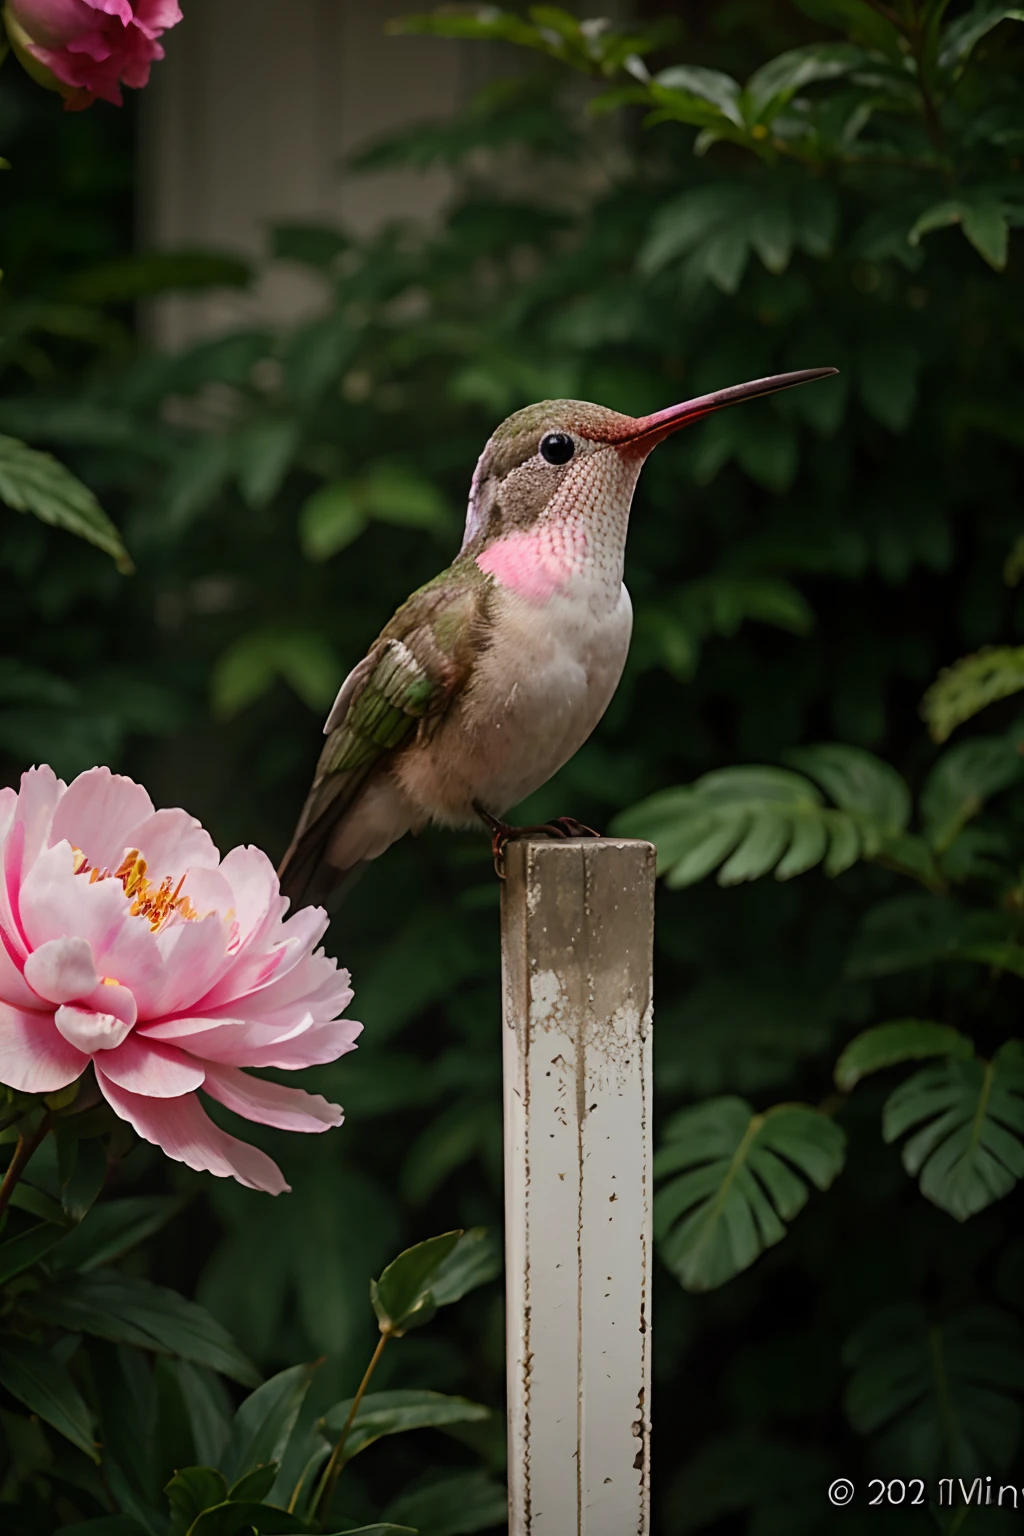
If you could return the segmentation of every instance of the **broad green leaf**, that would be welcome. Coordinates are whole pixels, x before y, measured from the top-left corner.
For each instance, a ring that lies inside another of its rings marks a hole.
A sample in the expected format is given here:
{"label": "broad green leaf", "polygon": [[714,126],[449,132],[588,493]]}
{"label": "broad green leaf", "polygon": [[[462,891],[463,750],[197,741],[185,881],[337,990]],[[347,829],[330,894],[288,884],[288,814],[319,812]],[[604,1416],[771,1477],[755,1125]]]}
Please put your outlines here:
{"label": "broad green leaf", "polygon": [[258,1373],[221,1325],[201,1307],[169,1289],[135,1277],[100,1269],[90,1273],[65,1276],[19,1299],[20,1307],[47,1324],[179,1357],[213,1368],[247,1385],[259,1379]]}
{"label": "broad green leaf", "polygon": [[0,1243],[0,1285],[5,1285],[8,1281],[29,1268],[58,1244],[65,1235],[65,1231],[58,1224],[42,1223],[34,1226],[14,1237]]}
{"label": "broad green leaf", "polygon": [[229,1501],[206,1510],[196,1518],[188,1532],[188,1536],[248,1536],[254,1532],[259,1536],[293,1536],[297,1533],[308,1533],[311,1525],[287,1510],[256,1502]]}
{"label": "broad green leaf", "polygon": [[348,482],[332,482],[321,487],[306,500],[299,513],[299,531],[301,547],[308,560],[325,561],[351,544],[367,526],[368,518],[360,499]]}
{"label": "broad green leaf", "polygon": [[[345,1444],[344,1457],[346,1462],[381,1437],[424,1428],[446,1429],[454,1425],[481,1422],[489,1418],[491,1409],[458,1396],[450,1396],[427,1390],[396,1390],[368,1394],[362,1399]],[[341,1432],[351,1409],[352,1399],[346,1399],[333,1406],[323,1417],[322,1428],[335,1439]]]}
{"label": "broad green leaf", "polygon": [[469,1536],[473,1533],[505,1529],[508,1516],[507,1490],[480,1470],[438,1478],[401,1494],[390,1503],[384,1513],[387,1518],[413,1528],[423,1536]]}
{"label": "broad green leaf", "polygon": [[277,493],[298,449],[300,433],[299,422],[285,417],[278,419],[252,421],[240,430],[234,438],[233,450],[238,468],[239,487],[248,505],[257,510],[267,505]]}
{"label": "broad green leaf", "polygon": [[228,1493],[227,1483],[222,1474],[212,1467],[195,1466],[178,1470],[164,1489],[170,1508],[170,1525],[169,1536],[186,1536],[195,1520],[204,1510],[224,1502]]}
{"label": "broad green leaf", "polygon": [[142,251],[77,272],[65,285],[64,292],[67,298],[86,304],[130,303],[159,294],[230,287],[247,287],[253,276],[251,265],[237,258],[219,252],[199,250]]}
{"label": "broad green leaf", "polygon": [[341,231],[331,226],[291,222],[274,224],[272,231],[271,252],[276,259],[293,261],[319,269],[330,268],[341,253],[350,247],[351,242]]}
{"label": "broad green leaf", "polygon": [[844,1049],[836,1064],[834,1076],[837,1087],[847,1093],[866,1075],[907,1061],[939,1056],[948,1056],[964,1059],[974,1056],[972,1042],[950,1026],[922,1020],[906,1019],[874,1026],[857,1035]]}
{"label": "broad green leaf", "polygon": [[676,65],[661,71],[652,78],[657,86],[703,100],[717,108],[721,114],[738,127],[743,127],[743,119],[738,103],[741,88],[737,81],[720,71],[695,65]]}
{"label": "broad green leaf", "polygon": [[280,1372],[257,1388],[240,1406],[233,1422],[230,1439],[221,1459],[221,1470],[231,1486],[253,1471],[272,1462],[280,1462],[316,1368],[315,1364],[291,1367]]}
{"label": "broad green leaf", "polygon": [[86,540],[113,557],[121,573],[130,574],[134,568],[118,532],[91,491],[57,460],[47,453],[41,452],[12,437],[0,435],[0,500],[15,511],[31,513],[45,523],[62,528]]}
{"label": "broad green leaf", "polygon": [[889,1143],[914,1129],[901,1153],[906,1171],[913,1177],[920,1175],[920,1190],[930,1200],[962,1222],[1010,1192],[1024,1175],[1024,1054],[1018,1041],[1003,1046],[991,1061],[951,1058],[918,1071],[892,1094],[883,1109],[883,1135]]}
{"label": "broad green leaf", "polygon": [[78,1227],[62,1235],[59,1245],[52,1255],[52,1262],[63,1268],[87,1271],[104,1266],[144,1241],[158,1231],[182,1209],[182,1201],[176,1198],[161,1196],[146,1197],[135,1196],[107,1201],[91,1209]]}
{"label": "broad green leaf", "polygon": [[959,726],[988,706],[1024,688],[1024,647],[988,647],[963,658],[941,672],[922,699],[921,712],[934,740],[941,743]]}
{"label": "broad green leaf", "polygon": [[920,811],[926,835],[934,849],[943,850],[949,846],[965,824],[981,810],[986,800],[1020,780],[1024,775],[1024,763],[1015,745],[1007,737],[980,737],[959,743],[945,752],[929,773],[921,792]]}
{"label": "broad green leaf", "polygon": [[1024,22],[1024,9],[1005,4],[1005,0],[980,0],[971,10],[957,17],[943,32],[939,48],[938,61],[940,68],[957,72],[963,68],[977,43],[991,30],[1006,18]]}
{"label": "broad green leaf", "polygon": [[283,679],[311,710],[325,710],[336,694],[340,671],[333,649],[323,635],[310,630],[268,628],[254,631],[236,640],[219,658],[215,665],[211,682],[211,694],[214,711],[221,718],[230,719],[266,694],[278,678]]}
{"label": "broad green leaf", "polygon": [[769,121],[796,92],[807,85],[840,77],[863,65],[869,57],[862,48],[846,43],[815,43],[787,51],[763,66],[747,81],[744,94],[749,107],[747,116],[750,121]]}
{"label": "broad green leaf", "polygon": [[181,1360],[174,1360],[171,1367],[182,1398],[195,1452],[206,1465],[218,1462],[229,1440],[233,1421],[233,1404],[219,1375]]}
{"label": "broad green leaf", "polygon": [[1009,229],[1003,203],[999,198],[980,193],[947,199],[933,205],[920,215],[907,236],[911,245],[917,245],[925,234],[937,229],[960,224],[966,237],[988,264],[997,271],[1002,271],[1006,264],[1008,252]]}
{"label": "broad green leaf", "polygon": [[0,1346],[0,1384],[34,1414],[50,1425],[96,1463],[101,1459],[93,1438],[90,1412],[65,1366],[53,1355],[33,1341],[8,1335]]}
{"label": "broad green leaf", "polygon": [[106,1178],[107,1168],[106,1147],[97,1139],[77,1140],[73,1165],[66,1179],[62,1179],[61,1198],[62,1206],[69,1219],[77,1224],[83,1219],[101,1193]]}
{"label": "broad green leaf", "polygon": [[449,1254],[438,1267],[429,1286],[435,1306],[449,1305],[459,1300],[471,1290],[496,1278],[502,1273],[502,1256],[497,1242],[484,1227],[477,1227],[465,1231]]}
{"label": "broad green leaf", "polygon": [[229,1497],[233,1500],[244,1502],[258,1502],[266,1499],[276,1479],[280,1463],[273,1461],[256,1468],[239,1479],[229,1490]]}
{"label": "broad green leaf", "polygon": [[873,1453],[887,1470],[903,1474],[911,1456],[916,1475],[926,1479],[951,1473],[968,1478],[1006,1467],[1015,1451],[1020,1435],[1020,1413],[1015,1398],[1024,1386],[1024,1334],[1014,1318],[994,1308],[975,1307],[953,1313],[941,1322],[931,1322],[917,1305],[904,1304],[875,1313],[850,1339],[843,1354],[851,1373],[845,1396],[846,1413],[856,1433],[878,1437]]}
{"label": "broad green leaf", "polygon": [[360,485],[360,499],[370,517],[402,527],[441,530],[447,528],[451,521],[448,505],[435,484],[410,465],[399,461],[381,460],[367,467]]}
{"label": "broad green leaf", "polygon": [[664,1180],[654,1203],[654,1226],[661,1256],[686,1290],[698,1291],[716,1288],[753,1263],[764,1250],[785,1238],[786,1226],[807,1203],[807,1179],[822,1191],[828,1188],[844,1166],[845,1135],[833,1121],[808,1105],[780,1104],[760,1114],[738,1097],[712,1099],[673,1117],[666,1128],[665,1143],[654,1159],[655,1179]]}
{"label": "broad green leaf", "polygon": [[384,1269],[379,1280],[371,1280],[371,1300],[382,1332],[398,1334],[430,1320],[436,1310],[436,1304],[431,1291],[431,1284],[444,1260],[450,1255],[463,1235],[462,1231],[453,1231],[424,1241],[404,1251]]}

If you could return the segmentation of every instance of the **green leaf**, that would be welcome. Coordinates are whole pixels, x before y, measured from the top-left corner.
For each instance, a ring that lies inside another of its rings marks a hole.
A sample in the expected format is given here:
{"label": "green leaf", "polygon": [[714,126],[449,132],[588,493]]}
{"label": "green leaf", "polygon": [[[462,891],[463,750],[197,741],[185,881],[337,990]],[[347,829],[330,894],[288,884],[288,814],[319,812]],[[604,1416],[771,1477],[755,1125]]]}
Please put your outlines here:
{"label": "green leaf", "polygon": [[258,1387],[240,1406],[233,1422],[230,1439],[221,1460],[221,1469],[231,1486],[253,1471],[272,1462],[280,1463],[317,1365],[311,1364],[292,1367],[280,1372]]}
{"label": "green leaf", "polygon": [[836,1085],[841,1091],[850,1092],[865,1075],[908,1061],[938,1056],[950,1056],[962,1059],[971,1058],[974,1053],[972,1042],[950,1026],[922,1020],[908,1019],[881,1024],[865,1030],[847,1044],[837,1062],[834,1073]]}
{"label": "green leaf", "polygon": [[[345,1444],[344,1455],[346,1462],[381,1437],[426,1428],[446,1429],[455,1425],[482,1422],[489,1418],[491,1409],[467,1399],[425,1390],[395,1390],[366,1395],[361,1402]],[[333,1406],[322,1418],[322,1426],[335,1440],[341,1432],[351,1409],[352,1399],[346,1399]]]}
{"label": "green leaf", "polygon": [[1002,201],[979,192],[972,195],[948,199],[933,205],[920,215],[907,237],[912,246],[917,245],[925,234],[937,229],[960,224],[966,237],[988,264],[997,272],[1005,269],[1008,253],[1009,228]]}
{"label": "green leaf", "polygon": [[437,1306],[430,1287],[445,1259],[452,1253],[463,1234],[459,1229],[424,1241],[404,1251],[384,1269],[379,1280],[371,1280],[371,1300],[382,1332],[398,1334],[429,1321]]}
{"label": "green leaf", "polygon": [[179,1198],[161,1196],[151,1197],[136,1197],[105,1201],[91,1209],[78,1227],[61,1235],[59,1244],[52,1255],[52,1261],[63,1268],[87,1271],[107,1265],[157,1232],[184,1207]]}
{"label": "green leaf", "polygon": [[69,1219],[77,1224],[81,1222],[101,1193],[106,1178],[107,1168],[106,1148],[98,1139],[84,1139],[76,1142],[73,1166],[66,1180],[62,1180],[61,1199],[62,1206]]}
{"label": "green leaf", "polygon": [[465,1231],[449,1254],[437,1268],[430,1283],[430,1290],[435,1305],[439,1307],[451,1304],[459,1300],[470,1291],[498,1277],[502,1272],[502,1257],[497,1241],[481,1226]]}
{"label": "green leaf", "polygon": [[261,1503],[229,1501],[206,1510],[198,1516],[188,1531],[188,1536],[248,1536],[254,1532],[259,1536],[291,1536],[295,1533],[308,1533],[311,1527],[307,1522],[283,1509]]}
{"label": "green leaf", "polygon": [[228,1491],[226,1481],[221,1473],[214,1468],[203,1466],[194,1466],[178,1470],[164,1489],[170,1508],[170,1525],[169,1536],[186,1536],[194,1521],[204,1510],[224,1502]]}
{"label": "green leaf", "polygon": [[911,807],[910,793],[905,781],[889,764],[860,748],[833,743],[792,749],[786,753],[786,760],[816,780],[842,810],[875,823],[890,834],[904,830],[909,820]]}
{"label": "green leaf", "polygon": [[249,1501],[258,1502],[265,1499],[275,1482],[279,1468],[279,1462],[273,1461],[256,1468],[239,1479],[230,1489],[229,1496],[232,1500],[243,1502]]}
{"label": "green leaf", "polygon": [[739,83],[723,72],[696,65],[676,65],[661,71],[653,77],[653,84],[712,104],[727,119],[738,127],[744,127],[744,121],[738,104],[741,89]]}
{"label": "green leaf", "polygon": [[0,1244],[0,1285],[5,1285],[8,1281],[29,1268],[58,1244],[65,1235],[65,1231],[57,1224],[41,1223]]}
{"label": "green leaf", "polygon": [[845,1136],[836,1124],[811,1106],[784,1103],[758,1114],[740,1098],[724,1097],[708,1101],[673,1117],[666,1128],[665,1143],[654,1159],[655,1179],[668,1178],[654,1199],[654,1227],[662,1258],[686,1290],[700,1291],[716,1288],[755,1262],[763,1250],[786,1237],[785,1222],[793,1220],[809,1199],[806,1179],[825,1191],[843,1168]]}
{"label": "green leaf", "polygon": [[505,1528],[508,1517],[507,1490],[480,1470],[435,1478],[422,1486],[405,1491],[392,1501],[385,1510],[385,1517],[412,1527],[422,1536],[469,1536],[473,1533]]}
{"label": "green leaf", "polygon": [[328,707],[335,695],[340,677],[340,670],[332,647],[322,635],[311,630],[267,628],[254,631],[236,640],[216,661],[211,682],[212,706],[221,719],[230,719],[265,695],[279,677],[283,679],[311,710],[320,712]]}
{"label": "green leaf", "polygon": [[118,532],[90,490],[51,455],[29,447],[17,439],[0,434],[0,499],[15,511],[30,512],[47,524],[62,528],[86,540],[113,557],[120,571],[129,575],[134,568]]}
{"label": "green leaf", "polygon": [[963,68],[977,43],[991,30],[1006,18],[1024,22],[1024,10],[1018,7],[1006,5],[1003,0],[980,0],[971,10],[956,18],[943,32],[938,55],[939,68],[957,73]]}
{"label": "green leaf", "polygon": [[914,1127],[919,1127],[903,1146],[903,1165],[913,1178],[920,1174],[920,1189],[927,1198],[961,1222],[1011,1192],[1024,1173],[1024,1057],[1018,1041],[1003,1046],[992,1061],[951,1058],[917,1072],[892,1093],[883,1110],[883,1136],[890,1143]]}
{"label": "green leaf", "polygon": [[324,561],[349,546],[367,527],[368,516],[350,483],[332,482],[321,487],[306,500],[299,513],[299,533],[302,550],[307,559],[314,561]]}
{"label": "green leaf", "polygon": [[329,226],[289,222],[277,224],[272,229],[271,253],[276,259],[293,261],[319,269],[331,268],[340,254],[350,248],[351,242],[341,231]]}
{"label": "green leaf", "polygon": [[300,424],[292,419],[283,418],[275,420],[256,420],[242,428],[234,438],[233,451],[238,468],[239,487],[248,505],[257,510],[266,506],[277,493],[297,451],[300,435]]}
{"label": "green leaf", "polygon": [[988,647],[961,659],[942,671],[922,699],[921,712],[934,740],[941,743],[960,725],[991,704],[1024,688],[1024,646],[1018,647]]}
{"label": "green leaf", "polygon": [[1024,764],[1016,747],[1006,737],[980,737],[957,744],[945,752],[929,773],[921,792],[920,810],[926,836],[934,849],[943,850],[951,844],[965,824],[979,813],[987,799],[1024,778]]}
{"label": "green leaf", "polygon": [[39,1345],[27,1339],[15,1338],[7,1335],[0,1346],[0,1384],[34,1414],[50,1425],[96,1463],[100,1460],[99,1451],[93,1439],[90,1412],[65,1366]]}
{"label": "green leaf", "polygon": [[722,886],[755,879],[773,870],[777,879],[788,879],[824,861],[826,875],[839,874],[859,858],[875,858],[907,818],[910,797],[903,781],[885,764],[858,749],[826,745],[788,754],[831,792],[841,808],[827,808],[818,789],[807,778],[785,769],[763,766],[718,769],[689,785],[662,792],[614,819],[615,835],[645,838],[658,844],[659,868],[672,888],[693,884],[721,865],[718,881]]}
{"label": "green leaf", "polygon": [[248,286],[254,276],[251,266],[238,258],[211,251],[182,249],[140,252],[77,272],[64,286],[64,297],[84,304],[129,303],[160,294],[228,287],[239,288]]}
{"label": "green leaf", "polygon": [[97,1269],[91,1273],[66,1276],[19,1298],[19,1306],[44,1323],[181,1358],[211,1367],[247,1385],[259,1379],[258,1372],[223,1328],[203,1308],[167,1288],[109,1270]]}
{"label": "green leaf", "polygon": [[1009,1465],[1019,1439],[1020,1415],[1014,1396],[1024,1387],[1024,1335],[1013,1317],[996,1309],[976,1307],[953,1313],[941,1323],[931,1323],[919,1307],[907,1303],[877,1312],[850,1339],[843,1354],[851,1374],[844,1398],[847,1415],[857,1434],[879,1436],[874,1453],[886,1470],[904,1469],[911,1456],[916,1475],[926,1479],[951,1473],[968,1479]]}
{"label": "green leaf", "polygon": [[806,85],[843,76],[865,64],[869,57],[860,47],[846,43],[813,43],[784,53],[763,66],[748,80],[745,89],[750,121],[770,121],[795,94]]}

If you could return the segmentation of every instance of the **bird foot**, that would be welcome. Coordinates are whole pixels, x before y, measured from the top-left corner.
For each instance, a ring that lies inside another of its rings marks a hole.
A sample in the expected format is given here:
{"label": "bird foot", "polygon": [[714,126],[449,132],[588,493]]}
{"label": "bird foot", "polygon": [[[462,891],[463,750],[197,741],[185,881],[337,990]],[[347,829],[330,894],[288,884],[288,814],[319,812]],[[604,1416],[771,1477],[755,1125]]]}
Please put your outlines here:
{"label": "bird foot", "polygon": [[545,823],[522,826],[511,825],[492,815],[476,802],[474,809],[491,832],[491,848],[495,871],[500,879],[505,879],[505,850],[509,842],[532,836],[546,836],[556,839],[564,839],[582,837],[599,838],[603,835],[573,817],[559,817]]}

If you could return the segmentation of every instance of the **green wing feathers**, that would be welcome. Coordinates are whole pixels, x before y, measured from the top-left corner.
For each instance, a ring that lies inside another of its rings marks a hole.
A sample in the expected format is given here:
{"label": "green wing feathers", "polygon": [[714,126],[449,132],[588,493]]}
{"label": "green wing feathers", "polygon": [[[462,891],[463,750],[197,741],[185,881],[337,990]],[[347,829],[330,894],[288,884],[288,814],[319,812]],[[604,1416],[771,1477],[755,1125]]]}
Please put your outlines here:
{"label": "green wing feathers", "polygon": [[331,888],[343,872],[325,867],[324,857],[332,832],[345,815],[358,815],[359,794],[370,776],[385,768],[396,751],[412,742],[429,717],[441,717],[470,674],[487,587],[475,568],[461,579],[452,570],[413,595],[396,614],[364,659],[345,681],[328,721],[328,734],[296,832],[279,870],[282,891],[296,901],[316,888],[318,898]]}

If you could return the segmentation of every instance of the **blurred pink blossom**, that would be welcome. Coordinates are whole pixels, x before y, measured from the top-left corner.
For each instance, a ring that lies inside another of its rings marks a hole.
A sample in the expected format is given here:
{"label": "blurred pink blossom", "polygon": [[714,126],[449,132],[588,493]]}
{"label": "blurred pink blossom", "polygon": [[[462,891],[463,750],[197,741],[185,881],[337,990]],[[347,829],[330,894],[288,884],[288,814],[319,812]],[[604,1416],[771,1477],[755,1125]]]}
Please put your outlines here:
{"label": "blurred pink blossom", "polygon": [[137,89],[148,84],[151,63],[165,56],[157,38],[183,18],[176,0],[5,0],[3,18],[14,52],[37,81],[62,93],[69,111],[87,107],[98,97],[115,105],[122,105],[121,84]]}
{"label": "blurred pink blossom", "polygon": [[116,1113],[173,1159],[275,1194],[289,1187],[270,1156],[221,1130],[203,1111],[197,1089],[251,1121],[290,1130],[318,1132],[342,1122],[342,1109],[321,1097],[246,1074],[242,1067],[293,1069],[329,1062],[351,1050],[362,1025],[337,1017],[352,999],[348,973],[315,947],[328,925],[324,911],[308,907],[288,917],[273,866],[256,847],[236,847],[223,860],[200,824],[180,809],[156,810],[144,788],[99,766],[83,773],[67,786],[46,766],[25,773],[19,791],[0,790],[0,1081],[23,1093],[50,1093],[70,1084],[92,1065],[100,1091]]}

